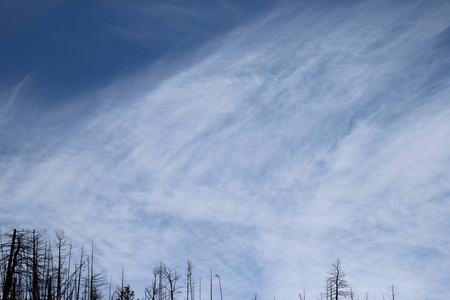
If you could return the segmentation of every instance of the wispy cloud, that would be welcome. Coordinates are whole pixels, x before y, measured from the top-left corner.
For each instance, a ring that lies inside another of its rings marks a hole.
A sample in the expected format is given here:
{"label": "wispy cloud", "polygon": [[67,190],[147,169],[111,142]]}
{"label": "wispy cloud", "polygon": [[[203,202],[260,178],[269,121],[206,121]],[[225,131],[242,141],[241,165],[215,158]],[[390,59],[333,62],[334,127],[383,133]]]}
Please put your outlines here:
{"label": "wispy cloud", "polygon": [[[327,270],[335,258],[340,257],[353,287],[361,292],[368,291],[377,297],[391,284],[396,284],[403,299],[442,299],[449,296],[449,208],[450,130],[449,79],[441,67],[448,58],[436,46],[444,42],[450,6],[443,2],[430,5],[424,2],[390,3],[385,2],[348,5],[288,7],[285,2],[269,14],[214,41],[192,60],[156,85],[151,82],[152,68],[141,78],[137,76],[88,96],[107,105],[53,138],[45,136],[48,146],[1,160],[2,226],[20,225],[66,229],[67,235],[80,242],[95,238],[105,267],[118,274],[122,265],[128,269],[128,278],[140,290],[149,278],[152,266],[163,260],[182,269],[187,259],[192,259],[204,276],[210,266],[221,275],[227,298],[251,297],[256,290],[267,299],[274,289],[278,298],[295,297],[304,286],[312,298],[321,292]],[[138,90],[130,88],[130,81],[137,81]]]}

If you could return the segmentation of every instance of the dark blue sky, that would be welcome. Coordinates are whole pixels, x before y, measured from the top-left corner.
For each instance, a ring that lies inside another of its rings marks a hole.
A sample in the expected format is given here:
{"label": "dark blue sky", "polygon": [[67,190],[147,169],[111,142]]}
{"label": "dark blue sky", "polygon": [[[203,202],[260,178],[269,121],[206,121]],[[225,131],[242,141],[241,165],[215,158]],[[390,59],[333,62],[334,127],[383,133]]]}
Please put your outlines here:
{"label": "dark blue sky", "polygon": [[274,4],[275,0],[251,1],[177,1],[54,1],[36,2],[34,1],[2,1],[0,11],[0,86],[14,86],[29,74],[36,80],[39,91],[45,93],[47,101],[60,101],[74,95],[96,89],[107,84],[113,80],[147,66],[163,56],[180,56],[215,36],[221,34],[271,8]]}

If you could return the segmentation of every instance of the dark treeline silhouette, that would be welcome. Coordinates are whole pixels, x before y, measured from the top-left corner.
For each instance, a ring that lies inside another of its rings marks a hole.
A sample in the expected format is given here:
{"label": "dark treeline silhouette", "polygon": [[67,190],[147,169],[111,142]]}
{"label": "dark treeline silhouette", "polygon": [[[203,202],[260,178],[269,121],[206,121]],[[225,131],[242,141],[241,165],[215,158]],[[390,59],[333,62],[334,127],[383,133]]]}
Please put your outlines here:
{"label": "dark treeline silhouette", "polygon": [[15,229],[0,235],[0,268],[2,300],[99,300],[103,298],[101,291],[106,282],[102,272],[96,271],[96,253],[93,241],[89,252],[82,248],[78,251],[74,251],[63,230],[55,232],[54,240],[48,238],[46,231],[41,230]]}
{"label": "dark treeline silhouette", "polygon": [[[75,251],[63,230],[56,231],[52,239],[45,230],[20,229],[14,229],[7,232],[0,232],[0,276],[1,300],[134,300],[135,292],[126,282],[123,268],[120,284],[112,293],[112,283],[107,281],[103,271],[98,271],[96,262],[97,256],[93,240],[88,251],[83,247]],[[161,262],[153,270],[150,284],[145,288],[143,300],[202,300],[202,284],[201,277],[195,281],[193,263],[188,260],[185,274],[178,273],[176,268],[172,268]],[[339,259],[333,264],[325,280],[325,288],[317,300],[337,300],[341,299],[360,300],[369,300],[369,294],[359,295],[355,292],[347,281]],[[207,286],[208,294],[207,300],[213,300],[213,279],[218,278],[221,300],[223,300],[222,285],[219,274],[214,275],[210,269]],[[392,284],[383,299],[396,300],[396,290]],[[306,291],[298,295],[301,300],[306,300]],[[256,292],[252,299],[257,300],[258,296]]]}

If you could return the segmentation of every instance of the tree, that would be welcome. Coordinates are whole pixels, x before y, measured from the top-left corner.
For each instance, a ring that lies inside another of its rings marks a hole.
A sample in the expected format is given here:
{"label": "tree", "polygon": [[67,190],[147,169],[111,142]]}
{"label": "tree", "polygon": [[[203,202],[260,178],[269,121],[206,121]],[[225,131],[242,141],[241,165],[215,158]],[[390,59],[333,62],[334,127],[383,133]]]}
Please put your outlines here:
{"label": "tree", "polygon": [[350,300],[355,300],[356,298],[356,292],[351,288],[353,287],[349,286],[349,294]]}
{"label": "tree", "polygon": [[161,261],[160,263],[159,270],[158,269],[159,283],[159,298],[157,299],[162,300],[163,298],[163,287],[164,289],[163,280],[163,275],[164,271],[166,268],[165,263],[164,265]]}
{"label": "tree", "polygon": [[95,245],[93,240],[92,239],[91,246],[90,266],[89,275],[90,273],[89,282],[89,299],[92,300],[98,300],[102,298],[101,289],[105,284],[105,278],[103,272],[96,273],[94,268],[94,264],[96,259],[96,250]]}
{"label": "tree", "polygon": [[64,253],[66,249],[67,243],[64,230],[60,230],[55,233],[56,237],[57,257],[57,295],[56,299],[61,300],[61,296],[63,275],[64,274],[63,269],[67,255]]}
{"label": "tree", "polygon": [[178,281],[181,277],[181,275],[177,273],[176,269],[171,269],[167,267],[165,267],[163,271],[164,273],[165,278],[167,282],[167,286],[166,289],[168,290],[170,298],[168,299],[173,300],[175,299],[175,295],[179,293],[179,291],[177,291],[181,288],[177,286]]}
{"label": "tree", "polygon": [[78,277],[76,280],[75,285],[76,287],[75,300],[79,300],[80,298],[81,288],[82,276],[83,268],[85,264],[84,257],[84,247],[81,248],[80,259],[78,269]]}
{"label": "tree", "polygon": [[388,295],[390,300],[395,300],[395,297],[397,293],[396,292],[394,285],[390,285],[392,286],[389,286],[389,295]]}
{"label": "tree", "polygon": [[221,300],[223,300],[222,287],[221,283],[221,279],[219,275],[217,274],[214,276],[217,277],[219,281],[219,285]]}
{"label": "tree", "polygon": [[326,287],[325,294],[326,300],[333,300],[333,296],[332,279],[331,277],[327,277],[326,280]]}
{"label": "tree", "polygon": [[193,265],[191,261],[188,261],[187,263],[186,276],[186,300],[190,300],[189,299],[193,300],[195,299],[194,294],[194,289],[193,270]]}
{"label": "tree", "polygon": [[8,258],[8,264],[6,272],[6,277],[5,282],[3,288],[3,293],[2,298],[3,300],[7,300],[13,284],[13,277],[17,263],[18,254],[20,249],[20,238],[17,238],[17,231],[18,230],[14,229],[11,238],[10,252]]}
{"label": "tree", "polygon": [[29,269],[31,274],[31,287],[32,291],[31,295],[33,300],[39,300],[42,298],[40,293],[42,289],[41,285],[42,281],[44,281],[42,277],[45,272],[44,268],[45,256],[45,248],[43,247],[45,243],[42,243],[42,240],[46,233],[45,231],[40,231],[32,230],[30,241],[30,259],[27,260]]}
{"label": "tree", "polygon": [[[0,285],[1,299],[9,300],[97,300],[101,298],[100,290],[102,283],[101,273],[95,273],[94,268],[95,257],[94,250],[89,258],[82,250],[79,264],[75,263],[75,267],[71,266],[72,258],[72,247],[68,243],[63,231],[57,231],[53,250],[51,241],[46,238],[46,232],[42,230],[15,229],[5,234],[0,234]],[[85,261],[88,265],[85,269]]]}
{"label": "tree", "polygon": [[151,285],[146,287],[145,290],[145,294],[144,296],[145,300],[157,300],[157,296],[161,293],[160,289],[158,287],[158,279],[161,272],[161,268],[159,267],[158,267],[153,270],[153,277]]}
{"label": "tree", "polygon": [[350,292],[346,289],[348,288],[348,284],[345,278],[345,274],[342,269],[341,267],[341,263],[339,259],[337,259],[336,263],[333,263],[332,268],[329,273],[331,277],[328,277],[328,279],[327,283],[329,283],[330,293],[330,299],[339,300],[340,297],[348,298],[346,297],[350,296]]}
{"label": "tree", "polygon": [[213,286],[212,282],[213,278],[212,273],[212,269],[210,269],[210,273],[209,277],[210,281],[210,300],[213,300]]}
{"label": "tree", "polygon": [[[300,293],[297,295],[299,295],[299,299],[302,300],[306,300],[306,293],[304,288],[303,293],[304,294]],[[275,295],[274,298],[275,300]]]}
{"label": "tree", "polygon": [[130,285],[126,285],[122,287],[117,287],[115,295],[114,300],[133,300],[135,295],[135,292],[131,289]]}

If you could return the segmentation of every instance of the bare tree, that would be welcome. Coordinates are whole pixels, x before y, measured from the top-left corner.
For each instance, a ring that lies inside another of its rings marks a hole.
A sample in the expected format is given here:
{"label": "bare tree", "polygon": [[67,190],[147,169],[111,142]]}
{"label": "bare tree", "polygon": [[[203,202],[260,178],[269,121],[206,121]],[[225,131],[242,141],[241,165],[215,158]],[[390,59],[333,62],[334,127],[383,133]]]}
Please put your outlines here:
{"label": "bare tree", "polygon": [[331,293],[334,294],[334,299],[337,300],[341,297],[347,298],[350,294],[348,290],[347,291],[348,285],[348,284],[346,280],[345,279],[345,274],[342,269],[341,267],[341,263],[339,259],[337,259],[336,263],[333,263],[331,271],[329,272],[330,276],[329,278],[330,280]]}
{"label": "bare tree", "polygon": [[56,275],[57,279],[56,294],[56,300],[61,300],[62,283],[64,271],[63,270],[63,269],[67,255],[64,253],[66,249],[67,243],[64,230],[60,230],[55,232],[56,237],[57,257],[57,270]]}
{"label": "bare tree", "polygon": [[46,231],[40,231],[32,230],[29,245],[30,257],[27,261],[30,270],[31,280],[31,298],[34,300],[41,300],[41,290],[45,289],[42,285],[43,280],[45,271],[44,269],[45,259],[45,243],[42,241],[46,234]]}
{"label": "bare tree", "polygon": [[326,280],[326,289],[325,294],[326,300],[333,300],[333,290],[332,277],[327,277]]}
{"label": "bare tree", "polygon": [[353,287],[349,286],[349,294],[350,300],[357,300],[355,299],[356,297],[356,292],[351,288]]}
{"label": "bare tree", "polygon": [[[303,296],[302,293],[299,293],[299,299],[302,300],[306,300],[306,296],[305,289],[303,289]],[[274,297],[275,299],[275,296]]]}
{"label": "bare tree", "polygon": [[397,293],[395,289],[394,285],[390,285],[392,286],[389,286],[389,295],[388,295],[390,300],[395,300],[395,295],[396,297]]}
{"label": "bare tree", "polygon": [[[46,232],[42,231],[23,229],[16,229],[9,233],[0,235],[0,288],[2,300],[46,300],[50,299],[61,300],[80,300],[81,290],[82,285],[85,289],[83,300],[95,300],[101,297],[89,297],[88,289],[89,283],[93,279],[94,285],[89,291],[94,292],[99,288],[98,281],[99,276],[93,270],[95,257],[91,257],[91,263],[90,268],[84,268],[84,252],[81,253],[80,264],[75,263],[75,267],[72,271],[72,247],[68,250],[66,237],[62,230],[56,232],[54,252],[52,250],[52,242],[45,238]],[[95,277],[90,277],[91,273]]]}
{"label": "bare tree", "polygon": [[103,271],[99,272],[95,272],[94,266],[96,259],[96,255],[97,251],[95,247],[94,241],[92,239],[91,246],[90,266],[89,289],[89,300],[98,300],[102,298],[101,290],[102,288],[106,283],[106,282]]}
{"label": "bare tree", "polygon": [[192,278],[193,276],[193,269],[192,262],[190,261],[187,262],[186,277],[186,283],[185,281],[186,287],[186,300],[189,300],[191,297],[191,300],[194,300],[193,294],[193,290],[192,286],[193,282]]}
{"label": "bare tree", "polygon": [[80,259],[78,269],[78,278],[76,284],[76,296],[75,300],[79,300],[80,299],[81,287],[82,276],[83,268],[85,264],[84,257],[85,256],[84,251],[84,247],[81,248]]}
{"label": "bare tree", "polygon": [[178,281],[181,277],[181,275],[177,273],[176,269],[171,269],[167,267],[165,267],[163,271],[165,279],[167,283],[167,285],[166,289],[168,290],[169,294],[170,300],[174,300],[177,293],[178,295],[179,291],[180,287],[178,285],[177,287]]}
{"label": "bare tree", "polygon": [[221,300],[223,300],[222,287],[221,283],[221,279],[219,275],[217,274],[214,276],[217,277],[219,281],[219,285]]}
{"label": "bare tree", "polygon": [[29,284],[29,275],[31,272],[29,261],[31,254],[31,246],[30,231],[23,229],[19,230],[15,229],[5,235],[10,242],[7,242],[1,245],[2,251],[2,260],[4,260],[4,265],[2,268],[4,271],[2,285],[2,299],[5,300],[10,298],[17,300],[25,299]]}
{"label": "bare tree", "polygon": [[163,280],[163,271],[166,267],[164,266],[166,265],[161,262],[160,261],[159,272],[158,271],[159,279],[159,300],[162,300],[163,298],[163,287],[164,289]]}
{"label": "bare tree", "polygon": [[212,273],[212,269],[210,269],[210,273],[209,277],[210,281],[210,300],[213,300],[213,283],[212,285],[213,278]]}
{"label": "bare tree", "polygon": [[366,292],[364,296],[364,299],[362,300],[369,300],[369,292]]}
{"label": "bare tree", "polygon": [[146,300],[157,300],[157,297],[160,292],[161,292],[158,287],[158,279],[160,272],[161,274],[161,269],[160,267],[153,269],[153,277],[151,285],[146,287],[145,290],[145,294],[144,296]]}
{"label": "bare tree", "polygon": [[10,250],[8,258],[8,263],[6,271],[6,275],[3,287],[3,293],[2,298],[3,300],[7,300],[8,297],[12,287],[14,271],[17,264],[17,258],[20,247],[20,241],[17,241],[17,231],[18,230],[14,229],[11,238]]}

